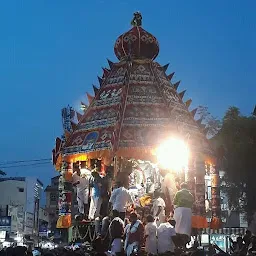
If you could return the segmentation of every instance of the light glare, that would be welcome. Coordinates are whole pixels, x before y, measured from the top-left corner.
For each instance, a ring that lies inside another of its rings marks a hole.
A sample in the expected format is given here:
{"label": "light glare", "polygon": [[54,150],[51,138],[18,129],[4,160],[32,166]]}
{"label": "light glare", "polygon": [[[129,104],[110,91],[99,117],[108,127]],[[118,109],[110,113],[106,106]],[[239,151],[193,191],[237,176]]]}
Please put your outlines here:
{"label": "light glare", "polygon": [[179,171],[183,168],[187,167],[188,163],[189,155],[189,151],[187,146],[184,141],[178,139],[172,138],[167,140],[159,146],[156,152],[157,154],[157,158],[159,166],[164,169],[169,170]]}

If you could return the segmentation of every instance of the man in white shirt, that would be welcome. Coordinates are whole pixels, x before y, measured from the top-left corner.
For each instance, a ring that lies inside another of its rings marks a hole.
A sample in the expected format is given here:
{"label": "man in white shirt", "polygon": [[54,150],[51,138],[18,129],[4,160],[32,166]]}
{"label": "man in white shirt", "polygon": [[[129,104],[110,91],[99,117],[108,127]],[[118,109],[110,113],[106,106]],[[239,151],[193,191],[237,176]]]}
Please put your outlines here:
{"label": "man in white shirt", "polygon": [[112,193],[109,201],[112,205],[113,211],[113,217],[119,217],[123,220],[125,219],[125,215],[126,211],[128,205],[134,204],[133,200],[129,192],[123,185],[124,184],[120,184],[120,187],[114,189]]}
{"label": "man in white shirt", "polygon": [[161,223],[165,222],[166,217],[165,214],[165,206],[166,208],[165,201],[161,197],[161,193],[157,191],[155,191],[154,195],[156,199],[153,202],[152,212],[155,219],[156,219],[156,223],[158,227]]}
{"label": "man in white shirt", "polygon": [[170,253],[174,253],[175,245],[172,239],[176,234],[175,229],[169,222],[164,222],[166,223],[161,223],[157,230],[158,242],[158,252],[159,254]]}
{"label": "man in white shirt", "polygon": [[81,175],[81,171],[82,170],[78,169],[77,170],[72,176],[73,182],[73,186],[75,186],[77,191],[77,195],[78,209],[80,214],[83,215],[85,214],[88,208],[89,189],[89,175]]}

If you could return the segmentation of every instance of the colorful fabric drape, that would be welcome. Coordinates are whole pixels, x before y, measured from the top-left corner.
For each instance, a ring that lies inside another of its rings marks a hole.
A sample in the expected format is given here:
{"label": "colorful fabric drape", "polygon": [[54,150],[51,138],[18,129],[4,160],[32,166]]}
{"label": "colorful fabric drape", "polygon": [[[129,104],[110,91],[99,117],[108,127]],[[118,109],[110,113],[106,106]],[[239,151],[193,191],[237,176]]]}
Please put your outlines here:
{"label": "colorful fabric drape", "polygon": [[205,205],[205,163],[203,159],[199,157],[196,159],[195,186],[195,198],[194,211],[194,215],[192,218],[192,227],[197,229],[206,228],[208,227],[208,224],[206,216]]}
{"label": "colorful fabric drape", "polygon": [[220,180],[218,167],[217,169],[216,166],[211,165],[210,167],[211,183],[211,194],[212,212],[212,218],[210,226],[213,229],[217,229],[221,228],[221,209],[220,190]]}
{"label": "colorful fabric drape", "polygon": [[71,214],[72,194],[72,164],[71,164],[64,161],[63,160],[60,174],[59,185],[59,219],[57,223],[57,228],[69,228],[71,225]]}

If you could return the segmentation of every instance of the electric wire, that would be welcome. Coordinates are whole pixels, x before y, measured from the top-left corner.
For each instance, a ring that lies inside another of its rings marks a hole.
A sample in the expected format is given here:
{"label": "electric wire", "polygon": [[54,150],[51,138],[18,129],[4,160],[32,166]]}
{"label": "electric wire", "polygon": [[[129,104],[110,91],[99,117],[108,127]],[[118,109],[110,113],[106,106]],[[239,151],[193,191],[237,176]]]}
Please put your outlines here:
{"label": "electric wire", "polygon": [[0,165],[13,164],[20,163],[35,162],[47,161],[51,161],[51,158],[43,158],[41,159],[26,160],[10,161],[0,162]]}
{"label": "electric wire", "polygon": [[10,164],[12,163],[8,164],[0,164],[0,168],[3,168],[15,166],[22,166],[26,165],[24,166],[34,165],[41,164],[50,163],[49,159],[48,161],[37,162],[31,163],[20,163],[14,164],[16,163]]}
{"label": "electric wire", "polygon": [[35,167],[38,167],[49,164],[52,164],[50,161],[48,162],[36,163],[26,164],[12,165],[2,166],[1,164],[0,169],[18,168],[19,167],[33,167],[31,166]]}

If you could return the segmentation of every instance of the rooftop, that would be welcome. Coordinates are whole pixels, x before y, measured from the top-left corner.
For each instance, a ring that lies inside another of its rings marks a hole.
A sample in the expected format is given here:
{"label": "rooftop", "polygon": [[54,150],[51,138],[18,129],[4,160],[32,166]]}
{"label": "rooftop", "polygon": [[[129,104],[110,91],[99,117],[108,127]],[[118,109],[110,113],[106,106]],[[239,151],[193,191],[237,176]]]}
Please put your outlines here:
{"label": "rooftop", "polygon": [[[30,177],[6,177],[4,178],[0,178],[0,182],[9,181],[13,180],[14,181],[23,181],[25,182],[27,178],[32,178]],[[43,186],[43,184],[39,179],[35,178],[34,178],[39,184],[39,185]]]}

